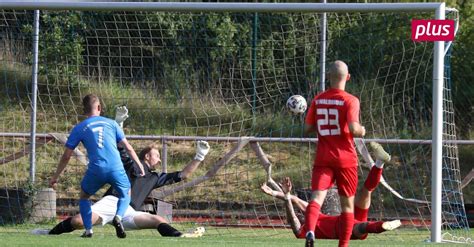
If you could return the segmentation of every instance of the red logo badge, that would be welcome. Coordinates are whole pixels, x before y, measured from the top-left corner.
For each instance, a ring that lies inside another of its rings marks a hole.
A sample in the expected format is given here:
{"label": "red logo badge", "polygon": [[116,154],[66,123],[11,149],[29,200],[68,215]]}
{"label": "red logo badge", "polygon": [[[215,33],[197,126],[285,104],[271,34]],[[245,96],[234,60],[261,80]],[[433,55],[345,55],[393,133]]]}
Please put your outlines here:
{"label": "red logo badge", "polygon": [[417,42],[424,41],[454,41],[455,24],[454,20],[412,20],[412,24],[411,35],[412,40]]}

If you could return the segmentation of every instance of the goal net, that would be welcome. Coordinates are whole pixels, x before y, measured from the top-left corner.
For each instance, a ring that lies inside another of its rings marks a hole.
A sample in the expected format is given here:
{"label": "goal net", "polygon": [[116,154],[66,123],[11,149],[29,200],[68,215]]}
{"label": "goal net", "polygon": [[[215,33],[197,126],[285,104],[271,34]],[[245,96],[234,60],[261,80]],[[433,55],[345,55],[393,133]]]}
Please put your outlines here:
{"label": "goal net", "polygon": [[[259,189],[265,181],[272,187],[285,176],[292,177],[294,193],[306,201],[309,195],[310,177],[316,144],[314,139],[302,139],[303,117],[291,115],[284,107],[289,95],[300,94],[310,101],[318,91],[320,81],[321,13],[216,12],[194,12],[41,10],[40,14],[38,88],[36,115],[36,180],[31,184],[30,175],[31,84],[33,55],[34,11],[2,9],[0,13],[0,192],[0,224],[21,224],[47,213],[48,209],[38,212],[38,208],[52,206],[51,200],[30,206],[28,198],[36,198],[41,192],[51,196],[51,191],[45,189],[63,150],[64,139],[75,124],[82,120],[80,99],[88,93],[97,93],[103,102],[105,116],[114,118],[116,106],[127,105],[131,117],[125,122],[124,129],[136,151],[153,141],[163,146],[164,171],[181,170],[194,156],[193,140],[202,139],[209,140],[211,148],[209,155],[191,179],[183,183],[163,187],[154,192],[154,203],[173,210],[164,212],[174,222],[207,226],[207,234],[231,234],[249,237],[290,235],[283,202],[264,193]],[[352,77],[346,89],[361,100],[361,120],[367,131],[367,139],[376,139],[392,156],[392,161],[384,167],[384,181],[373,194],[369,218],[375,220],[402,219],[403,227],[395,232],[369,236],[384,241],[424,240],[429,238],[431,222],[431,152],[433,97],[433,43],[414,42],[410,39],[411,19],[432,19],[432,13],[390,12],[380,13],[327,13],[327,61],[342,60],[347,63]],[[460,173],[456,142],[445,142],[443,146],[442,213],[442,239],[452,241],[471,241],[460,183]],[[79,146],[76,159],[71,161],[61,178],[56,194],[55,213],[59,218],[77,213],[80,184],[86,165],[85,150]],[[443,106],[443,140],[456,141],[456,135],[450,78],[445,76]],[[361,156],[359,178],[362,184],[368,173],[368,161]],[[445,75],[449,75],[449,51],[445,60]],[[362,139],[359,148],[365,147]]]}

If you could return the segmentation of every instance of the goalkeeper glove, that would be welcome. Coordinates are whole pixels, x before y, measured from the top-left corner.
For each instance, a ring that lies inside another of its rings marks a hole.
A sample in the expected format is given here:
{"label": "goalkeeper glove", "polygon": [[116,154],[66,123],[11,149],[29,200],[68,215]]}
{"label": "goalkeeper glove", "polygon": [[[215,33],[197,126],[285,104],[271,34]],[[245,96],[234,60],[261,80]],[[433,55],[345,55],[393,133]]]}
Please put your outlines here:
{"label": "goalkeeper glove", "polygon": [[209,151],[210,150],[210,146],[209,146],[208,142],[200,140],[196,142],[197,146],[196,147],[196,154],[194,158],[194,159],[199,161],[203,161],[205,157]]}
{"label": "goalkeeper glove", "polygon": [[123,128],[123,122],[129,117],[128,112],[128,110],[126,106],[120,106],[116,108],[115,122],[116,121],[118,123],[121,128]]}

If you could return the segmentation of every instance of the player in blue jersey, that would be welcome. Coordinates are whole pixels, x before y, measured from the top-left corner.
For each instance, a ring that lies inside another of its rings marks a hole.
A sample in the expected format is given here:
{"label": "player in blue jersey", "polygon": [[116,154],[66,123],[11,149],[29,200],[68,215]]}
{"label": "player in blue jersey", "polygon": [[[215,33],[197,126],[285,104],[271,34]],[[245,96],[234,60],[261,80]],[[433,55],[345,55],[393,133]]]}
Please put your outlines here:
{"label": "player in blue jersey", "polygon": [[[205,231],[204,227],[198,227],[190,231],[183,233],[171,226],[165,218],[145,212],[140,211],[146,198],[154,189],[187,180],[193,174],[210,150],[209,144],[205,141],[198,141],[196,147],[196,153],[194,157],[181,171],[171,172],[154,172],[161,165],[161,158],[158,146],[151,144],[147,145],[138,155],[145,169],[146,176],[139,177],[140,170],[137,163],[135,163],[123,148],[118,148],[124,168],[131,183],[131,202],[123,218],[123,225],[126,230],[155,229],[163,236],[168,237],[199,237],[203,235]],[[92,206],[92,221],[93,225],[100,225],[111,224],[117,208],[118,195],[111,187],[103,197]],[[71,232],[75,230],[82,229],[84,225],[80,215],[75,215],[64,220],[58,224],[52,229],[34,229],[31,233],[39,235],[57,235]],[[117,108],[115,120],[119,126],[123,127],[123,123],[128,117],[128,110],[124,105]]]}
{"label": "player in blue jersey", "polygon": [[81,141],[86,148],[89,161],[88,167],[81,183],[81,192],[79,205],[80,209],[80,213],[83,220],[85,231],[82,237],[92,237],[92,216],[90,196],[95,194],[104,184],[110,184],[118,193],[117,211],[112,223],[115,228],[117,237],[125,239],[126,235],[122,222],[122,218],[125,213],[130,202],[130,183],[127,176],[121,161],[120,155],[117,148],[117,144],[125,149],[131,157],[138,165],[141,171],[141,177],[145,174],[143,166],[131,145],[128,143],[122,130],[117,123],[113,120],[100,116],[101,110],[101,105],[98,96],[90,94],[84,97],[82,102],[87,119],[76,125],[71,132],[69,137],[65,145],[65,150],[61,158],[55,173],[50,180],[50,186],[55,188],[59,176],[65,168],[68,163],[75,149]]}

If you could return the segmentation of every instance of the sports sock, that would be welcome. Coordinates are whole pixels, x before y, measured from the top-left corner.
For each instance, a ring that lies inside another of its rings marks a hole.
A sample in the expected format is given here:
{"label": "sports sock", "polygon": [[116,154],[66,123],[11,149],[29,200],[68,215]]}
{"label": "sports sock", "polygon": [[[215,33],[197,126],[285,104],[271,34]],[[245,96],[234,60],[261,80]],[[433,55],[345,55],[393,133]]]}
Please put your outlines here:
{"label": "sports sock", "polygon": [[365,209],[360,208],[356,206],[354,208],[354,219],[359,221],[363,221],[363,222],[367,221],[368,216],[369,208]]}
{"label": "sports sock", "polygon": [[166,223],[160,223],[157,228],[157,230],[162,236],[167,237],[178,237],[182,235],[182,233],[168,224]]}
{"label": "sports sock", "polygon": [[382,227],[383,221],[379,221],[375,222],[368,222],[367,226],[366,227],[366,232],[369,233],[380,233],[385,231]]}
{"label": "sports sock", "polygon": [[319,216],[321,206],[316,202],[315,201],[311,201],[308,205],[306,209],[305,217],[306,223],[305,222],[306,230],[307,232],[311,231],[314,232],[316,227],[316,226]]}
{"label": "sports sock", "polygon": [[89,200],[87,199],[80,199],[79,204],[80,212],[82,219],[85,230],[92,229],[92,215],[91,204]]}
{"label": "sports sock", "polygon": [[354,222],[354,213],[350,213],[344,212],[340,214],[339,237],[339,247],[344,247],[349,246],[349,243],[352,232],[352,230]]}
{"label": "sports sock", "polygon": [[382,174],[383,169],[373,166],[370,171],[364,184],[364,187],[369,191],[373,191],[378,185],[380,181]]}
{"label": "sports sock", "polygon": [[117,207],[116,216],[118,216],[121,220],[125,213],[130,203],[130,196],[127,194],[126,193],[124,197],[119,197],[119,199],[117,203]]}
{"label": "sports sock", "polygon": [[70,217],[56,225],[54,228],[49,231],[49,234],[52,235],[58,235],[63,233],[67,233],[71,232],[75,230],[71,223],[72,219],[72,217]]}

